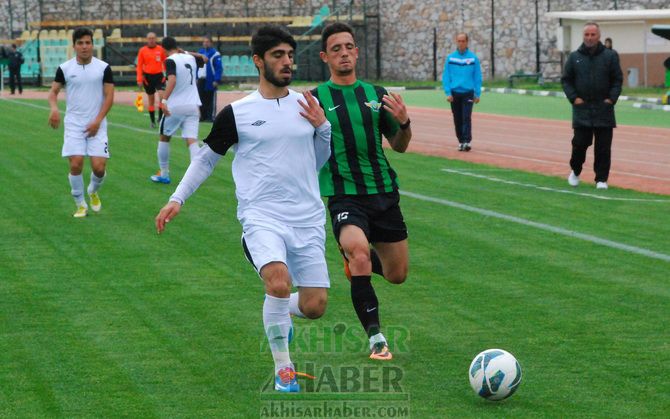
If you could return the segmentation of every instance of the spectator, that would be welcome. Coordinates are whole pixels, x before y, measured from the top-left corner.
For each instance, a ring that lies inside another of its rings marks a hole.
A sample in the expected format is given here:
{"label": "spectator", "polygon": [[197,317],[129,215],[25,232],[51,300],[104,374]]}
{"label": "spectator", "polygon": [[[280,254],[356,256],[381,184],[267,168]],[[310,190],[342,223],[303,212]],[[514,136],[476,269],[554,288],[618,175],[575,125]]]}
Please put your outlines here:
{"label": "spectator", "polygon": [[608,37],[608,38],[605,39],[604,44],[605,48],[612,49],[613,49],[612,39]]}
{"label": "spectator", "polygon": [[600,189],[606,189],[611,163],[611,147],[613,135],[613,129],[616,125],[614,108],[622,89],[623,77],[618,55],[614,50],[608,49],[600,42],[600,28],[596,22],[587,22],[583,30],[583,42],[577,51],[572,52],[568,58],[561,81],[567,98],[572,103],[573,127],[572,152],[570,164],[572,170],[568,178],[569,185],[577,187],[588,147],[595,141],[594,164],[596,187]]}
{"label": "spectator", "polygon": [[13,43],[10,48],[12,48],[8,55],[9,63],[8,62],[9,77],[9,81],[11,93],[13,96],[17,87],[19,94],[22,94],[23,89],[22,85],[21,74],[21,66],[24,62],[23,56],[21,52],[17,50],[17,46]]}
{"label": "spectator", "polygon": [[460,33],[456,36],[457,50],[447,57],[443,73],[443,89],[451,106],[456,134],[459,144],[459,151],[470,151],[472,138],[471,116],[474,104],[478,103],[480,99],[482,78],[480,62],[475,54],[468,49],[469,36],[465,33]]}
{"label": "spectator", "polygon": [[210,59],[204,66],[199,69],[198,76],[198,89],[200,97],[202,103],[200,117],[200,121],[213,122],[217,111],[217,88],[222,76],[223,71],[221,57],[220,53],[212,46],[212,40],[210,36],[203,36],[203,47],[198,52]]}

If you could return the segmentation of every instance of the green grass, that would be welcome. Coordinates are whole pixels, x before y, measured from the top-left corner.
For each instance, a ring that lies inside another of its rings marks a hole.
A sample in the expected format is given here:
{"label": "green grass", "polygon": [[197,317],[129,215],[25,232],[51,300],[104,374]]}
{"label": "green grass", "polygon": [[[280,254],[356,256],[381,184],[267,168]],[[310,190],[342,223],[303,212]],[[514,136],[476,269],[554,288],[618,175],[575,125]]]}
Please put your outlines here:
{"label": "green grass", "polygon": [[[532,96],[483,92],[480,103],[474,106],[474,112],[488,113],[515,116],[560,120],[572,120],[571,106],[567,100],[563,98]],[[631,101],[619,101],[616,106],[616,115],[617,123],[621,125],[647,126],[651,127],[670,128],[670,121],[665,112],[634,108]],[[408,90],[401,94],[408,105],[429,107],[445,109],[449,109],[449,105],[443,92],[438,90],[424,90],[418,91]]]}
{"label": "green grass", "polygon": [[[228,155],[161,237],[155,233],[152,219],[176,186],[152,185],[147,177],[154,172],[156,135],[111,125],[109,132],[112,157],[101,193],[104,210],[85,219],[73,220],[66,162],[59,157],[63,132],[46,127],[47,111],[4,100],[0,101],[0,174],[5,198],[0,216],[0,417],[256,417],[271,399],[303,406],[321,396],[371,403],[380,393],[278,395],[260,392],[272,372],[271,356],[265,350],[261,322],[262,286],[241,252]],[[397,345],[393,366],[403,371],[402,391],[409,396],[412,417],[494,418],[499,417],[666,417],[670,396],[663,388],[669,372],[670,354],[668,327],[670,263],[497,218],[405,196],[401,203],[410,232],[411,270],[407,284],[395,287],[375,278],[385,327],[410,334]],[[670,255],[669,202],[599,200],[577,195],[537,190],[465,176],[463,171],[564,190],[563,179],[411,154],[388,154],[405,191],[488,210]],[[513,398],[496,404],[473,395],[466,376],[470,361],[480,350],[501,346],[516,355],[524,370],[523,384]],[[296,330],[333,330],[343,323],[361,340],[335,244],[329,234],[327,252],[332,284],[327,314],[317,322],[296,322]],[[371,365],[363,349],[330,347],[329,351],[312,351],[296,344],[294,361],[321,366],[359,368]],[[114,106],[109,121],[143,129],[148,121],[130,107]],[[181,178],[187,163],[186,148],[175,138],[171,158],[173,180]],[[667,199],[612,187],[605,196],[630,199]]]}

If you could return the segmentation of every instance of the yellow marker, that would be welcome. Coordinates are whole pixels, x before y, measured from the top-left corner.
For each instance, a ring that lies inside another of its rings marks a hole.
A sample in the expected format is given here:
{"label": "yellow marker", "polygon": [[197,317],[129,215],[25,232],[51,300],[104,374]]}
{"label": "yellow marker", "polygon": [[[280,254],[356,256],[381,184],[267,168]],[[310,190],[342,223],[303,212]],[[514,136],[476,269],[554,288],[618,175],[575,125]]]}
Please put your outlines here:
{"label": "yellow marker", "polygon": [[137,109],[137,111],[141,113],[142,112],[144,111],[143,102],[143,97],[142,93],[138,93],[135,101],[135,105]]}

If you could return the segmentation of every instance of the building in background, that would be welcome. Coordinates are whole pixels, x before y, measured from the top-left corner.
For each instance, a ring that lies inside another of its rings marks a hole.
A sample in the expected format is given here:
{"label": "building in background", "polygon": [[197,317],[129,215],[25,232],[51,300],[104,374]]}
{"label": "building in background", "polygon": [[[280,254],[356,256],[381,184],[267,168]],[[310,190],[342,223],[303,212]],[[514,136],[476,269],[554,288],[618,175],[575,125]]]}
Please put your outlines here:
{"label": "building in background", "polygon": [[582,32],[584,24],[590,21],[596,21],[600,26],[602,39],[611,38],[613,42],[613,47],[619,54],[622,69],[624,73],[624,85],[630,87],[663,86],[665,82],[665,71],[664,62],[670,55],[670,41],[652,33],[651,29],[655,25],[670,23],[670,9],[654,9],[652,10],[631,10],[577,11],[549,12],[547,16],[558,20],[560,25],[557,29],[557,48],[567,55],[578,48],[582,42]]}

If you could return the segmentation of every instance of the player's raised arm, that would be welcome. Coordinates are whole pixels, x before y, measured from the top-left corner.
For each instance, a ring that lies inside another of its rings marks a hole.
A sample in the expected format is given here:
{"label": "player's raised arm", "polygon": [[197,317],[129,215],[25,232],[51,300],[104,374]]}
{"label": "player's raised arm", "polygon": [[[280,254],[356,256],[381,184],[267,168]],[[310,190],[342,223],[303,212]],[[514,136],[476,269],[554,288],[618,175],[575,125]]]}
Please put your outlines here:
{"label": "player's raised arm", "polygon": [[412,136],[410,125],[410,119],[407,112],[406,106],[403,101],[401,96],[395,93],[390,93],[383,96],[382,100],[384,103],[386,109],[400,125],[400,129],[391,138],[387,138],[393,150],[402,153],[406,151]]}
{"label": "player's raised arm", "polygon": [[304,111],[299,114],[306,119],[316,128],[327,122],[324,111],[321,107],[318,102],[314,97],[311,92],[305,91],[303,95],[305,99],[305,102],[298,100],[298,102]]}

